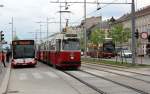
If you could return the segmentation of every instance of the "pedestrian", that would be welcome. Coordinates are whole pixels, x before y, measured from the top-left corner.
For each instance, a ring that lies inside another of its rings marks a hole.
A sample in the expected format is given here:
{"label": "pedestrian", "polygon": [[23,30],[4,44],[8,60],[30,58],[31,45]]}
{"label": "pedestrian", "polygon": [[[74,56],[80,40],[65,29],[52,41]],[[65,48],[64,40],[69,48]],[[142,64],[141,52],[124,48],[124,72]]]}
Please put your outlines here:
{"label": "pedestrian", "polygon": [[6,59],[7,63],[9,63],[10,53],[8,50],[6,54]]}
{"label": "pedestrian", "polygon": [[5,67],[6,67],[5,60],[4,52],[2,50],[2,62],[4,66]]}

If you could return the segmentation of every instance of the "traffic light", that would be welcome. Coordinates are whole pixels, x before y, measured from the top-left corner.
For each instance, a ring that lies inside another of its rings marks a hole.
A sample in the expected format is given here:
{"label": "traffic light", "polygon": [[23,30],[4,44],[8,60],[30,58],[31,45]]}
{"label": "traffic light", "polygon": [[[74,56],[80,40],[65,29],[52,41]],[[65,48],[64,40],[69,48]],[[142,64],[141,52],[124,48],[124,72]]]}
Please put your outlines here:
{"label": "traffic light", "polygon": [[139,33],[137,29],[135,33],[134,33],[137,40],[139,37]]}
{"label": "traffic light", "polygon": [[3,41],[4,39],[4,35],[2,30],[0,33],[0,41]]}
{"label": "traffic light", "polygon": [[150,42],[150,35],[148,35],[148,42]]}

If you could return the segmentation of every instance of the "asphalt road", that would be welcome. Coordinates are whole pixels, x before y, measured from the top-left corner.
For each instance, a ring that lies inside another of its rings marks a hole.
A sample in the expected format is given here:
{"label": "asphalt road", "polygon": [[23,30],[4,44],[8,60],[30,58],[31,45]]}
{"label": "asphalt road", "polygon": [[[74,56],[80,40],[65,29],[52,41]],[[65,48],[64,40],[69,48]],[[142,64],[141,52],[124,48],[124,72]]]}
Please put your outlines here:
{"label": "asphalt road", "polygon": [[[5,68],[1,62],[0,65],[0,86],[2,82],[5,75],[6,71],[8,67]],[[6,63],[6,66],[8,66],[8,63]]]}
{"label": "asphalt road", "polygon": [[61,72],[57,70],[53,69],[50,67],[46,65],[40,63],[34,68],[22,68],[12,69],[11,72],[9,84],[7,94],[98,94],[98,93],[91,89],[85,86],[74,79],[71,78]]}

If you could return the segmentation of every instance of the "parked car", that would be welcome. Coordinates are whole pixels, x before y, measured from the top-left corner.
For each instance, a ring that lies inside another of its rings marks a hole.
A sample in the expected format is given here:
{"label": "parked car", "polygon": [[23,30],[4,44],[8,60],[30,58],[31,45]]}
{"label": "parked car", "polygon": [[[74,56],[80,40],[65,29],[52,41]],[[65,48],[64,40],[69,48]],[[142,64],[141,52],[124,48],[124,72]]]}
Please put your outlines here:
{"label": "parked car", "polygon": [[132,52],[129,50],[123,50],[119,52],[118,55],[125,58],[131,58],[132,56]]}

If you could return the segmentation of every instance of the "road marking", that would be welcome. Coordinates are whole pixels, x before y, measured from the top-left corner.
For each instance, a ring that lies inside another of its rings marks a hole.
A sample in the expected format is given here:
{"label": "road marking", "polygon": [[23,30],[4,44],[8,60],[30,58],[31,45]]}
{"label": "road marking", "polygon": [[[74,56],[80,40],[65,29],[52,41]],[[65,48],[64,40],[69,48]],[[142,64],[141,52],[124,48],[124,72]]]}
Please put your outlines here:
{"label": "road marking", "polygon": [[23,73],[19,74],[19,80],[27,80],[28,78],[27,79],[27,74],[26,73]]}
{"label": "road marking", "polygon": [[53,78],[58,78],[58,76],[52,72],[44,72],[45,74]]}
{"label": "road marking", "polygon": [[35,77],[34,78],[38,79],[42,79],[43,78],[40,74],[40,73],[35,72],[37,73],[33,73],[31,74]]}

